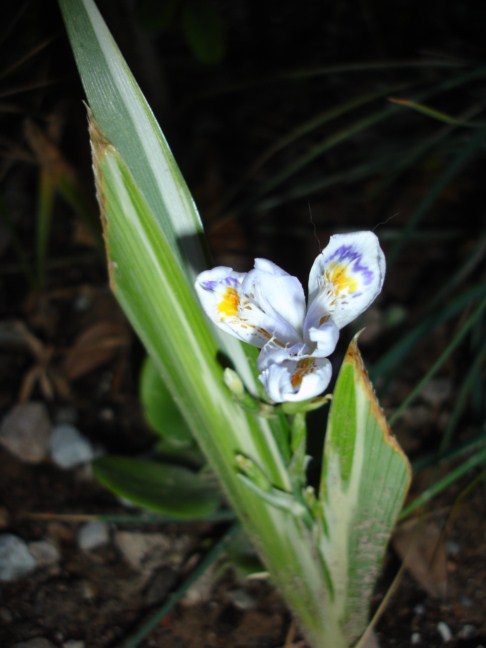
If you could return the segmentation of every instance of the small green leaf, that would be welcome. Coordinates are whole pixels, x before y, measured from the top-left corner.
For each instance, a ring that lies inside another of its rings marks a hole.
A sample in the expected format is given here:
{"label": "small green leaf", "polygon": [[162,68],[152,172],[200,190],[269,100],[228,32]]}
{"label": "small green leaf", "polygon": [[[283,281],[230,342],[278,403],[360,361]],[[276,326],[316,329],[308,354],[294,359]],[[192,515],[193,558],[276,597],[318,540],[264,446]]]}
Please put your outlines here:
{"label": "small green leaf", "polygon": [[197,474],[185,468],[168,464],[119,456],[106,456],[94,462],[94,474],[101,483],[117,495],[148,510],[170,516],[184,518],[202,518],[214,512],[221,503],[220,494],[216,487],[209,485]]}
{"label": "small green leaf", "polygon": [[140,376],[140,398],[147,421],[153,430],[163,439],[175,448],[188,448],[194,444],[193,436],[179,409],[176,404],[152,359],[148,355],[144,362]]}

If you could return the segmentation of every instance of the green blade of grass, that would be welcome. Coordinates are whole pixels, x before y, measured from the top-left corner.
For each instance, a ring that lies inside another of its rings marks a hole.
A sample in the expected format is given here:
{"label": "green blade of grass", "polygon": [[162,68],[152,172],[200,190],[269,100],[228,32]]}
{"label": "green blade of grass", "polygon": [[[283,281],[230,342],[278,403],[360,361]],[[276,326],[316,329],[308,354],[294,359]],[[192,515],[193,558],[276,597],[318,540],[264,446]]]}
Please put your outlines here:
{"label": "green blade of grass", "polygon": [[419,395],[424,387],[436,373],[459,345],[465,337],[479,320],[483,313],[486,307],[486,298],[479,303],[479,304],[463,325],[432,366],[402,402],[390,418],[390,424],[393,424],[403,413],[406,409]]}
{"label": "green blade of grass", "polygon": [[424,491],[414,500],[403,509],[400,515],[400,521],[409,516],[412,512],[418,509],[451,485],[461,477],[477,466],[486,463],[486,447],[483,450],[475,454],[451,471],[443,478],[439,480]]}
{"label": "green blade of grass", "polygon": [[374,380],[379,380],[385,385],[389,383],[390,377],[403,362],[407,356],[416,345],[430,334],[439,326],[458,314],[469,305],[484,296],[486,288],[486,284],[482,283],[461,294],[449,303],[437,313],[431,314],[390,348],[370,370],[370,374]]}

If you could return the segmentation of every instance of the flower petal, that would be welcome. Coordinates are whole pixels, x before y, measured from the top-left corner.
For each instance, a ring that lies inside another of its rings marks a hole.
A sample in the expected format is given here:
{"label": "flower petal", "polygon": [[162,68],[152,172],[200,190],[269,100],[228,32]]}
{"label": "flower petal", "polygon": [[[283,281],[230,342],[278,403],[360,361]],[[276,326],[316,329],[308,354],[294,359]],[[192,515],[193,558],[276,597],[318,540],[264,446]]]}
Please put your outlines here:
{"label": "flower petal", "polygon": [[302,358],[287,356],[287,359],[283,359],[279,362],[270,362],[261,373],[259,377],[270,399],[274,402],[291,401],[295,402],[309,399],[319,395],[326,388],[330,381],[332,373],[331,364],[327,358],[318,358],[310,356]]}
{"label": "flower petal", "polygon": [[276,319],[280,318],[290,324],[296,332],[287,334],[288,340],[292,337],[298,339],[298,333],[302,333],[303,324],[306,310],[305,293],[299,280],[286,272],[271,261],[257,258],[254,265],[254,269],[247,274],[243,283],[243,289],[245,293],[251,295],[262,310]]}
{"label": "flower petal", "polygon": [[385,258],[375,234],[370,231],[359,232],[332,236],[329,243],[316,259],[312,267],[309,278],[309,306],[303,330],[308,332],[313,327],[318,328],[330,318],[340,329],[357,317],[371,304],[380,292],[383,284],[385,272]]}
{"label": "flower petal", "polygon": [[[237,273],[228,267],[220,266],[204,272],[197,277],[195,286],[202,305],[208,316],[223,330],[244,341],[260,348],[272,339],[283,346],[294,343],[300,339],[295,329],[279,312],[273,305],[272,297],[275,290],[267,280],[267,273],[256,270],[252,271],[253,275],[247,282],[250,273]],[[259,286],[260,277],[265,285]],[[292,277],[286,275],[285,280]],[[277,275],[276,279],[284,278]]]}
{"label": "flower petal", "polygon": [[324,322],[317,327],[312,326],[306,333],[310,342],[316,344],[316,348],[312,354],[315,357],[327,357],[333,353],[336,347],[339,337],[339,330],[335,323],[331,320],[329,320]]}

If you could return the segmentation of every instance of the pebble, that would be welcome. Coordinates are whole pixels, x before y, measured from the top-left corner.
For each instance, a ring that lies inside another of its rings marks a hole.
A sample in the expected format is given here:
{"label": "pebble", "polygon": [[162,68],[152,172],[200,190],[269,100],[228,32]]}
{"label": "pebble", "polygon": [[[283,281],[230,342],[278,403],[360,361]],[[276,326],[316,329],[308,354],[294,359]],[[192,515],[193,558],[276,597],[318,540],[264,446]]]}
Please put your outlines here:
{"label": "pebble", "polygon": [[54,427],[52,433],[50,441],[50,451],[53,462],[59,467],[63,469],[69,469],[89,462],[93,460],[95,456],[95,451],[89,440],[80,433],[79,430],[72,425],[67,423],[62,423]]}
{"label": "pebble", "polygon": [[54,644],[45,638],[41,637],[37,637],[24,642],[14,644],[11,648],[55,648]]}
{"label": "pebble", "polygon": [[142,571],[150,571],[161,566],[167,561],[166,554],[170,551],[171,543],[170,538],[162,534],[147,534],[139,532],[123,531],[117,531],[114,536],[115,544],[125,559],[134,569]]}
{"label": "pebble", "polygon": [[179,566],[183,560],[192,542],[190,536],[182,534],[175,538],[159,533],[146,533],[127,531],[116,531],[114,538],[115,544],[125,559],[133,568],[146,573],[163,566]]}
{"label": "pebble", "polygon": [[34,557],[31,555],[25,542],[18,537],[12,534],[2,534],[0,537],[0,581],[7,582],[13,581],[24,576],[34,570],[37,566]]}
{"label": "pebble", "polygon": [[472,608],[474,604],[472,599],[468,597],[465,595],[461,595],[459,598],[460,605],[466,608]]}
{"label": "pebble", "polygon": [[415,632],[411,634],[411,645],[417,645],[421,643],[422,638],[420,634],[421,633]]}
{"label": "pebble", "polygon": [[461,639],[470,639],[474,638],[477,634],[477,630],[475,626],[471,624],[464,624],[466,625],[462,626],[458,634],[458,638]]}
{"label": "pebble", "polygon": [[67,641],[62,644],[63,648],[85,648],[85,643],[83,642],[85,641],[72,639]]}
{"label": "pebble", "polygon": [[454,557],[460,554],[460,546],[457,542],[450,540],[449,539],[446,543],[446,549],[449,556]]}
{"label": "pebble", "polygon": [[257,605],[257,603],[253,597],[249,593],[242,589],[235,589],[228,592],[227,595],[230,600],[235,607],[240,610],[244,611],[248,611],[254,609]]}
{"label": "pebble", "polygon": [[101,521],[94,520],[84,524],[79,528],[77,536],[77,541],[79,548],[85,551],[89,551],[97,548],[105,544],[109,541],[109,529],[107,524]]}
{"label": "pebble", "polygon": [[31,402],[18,404],[5,416],[0,429],[0,443],[16,457],[26,463],[36,464],[41,462],[48,456],[51,425],[47,409],[42,403]]}
{"label": "pebble", "polygon": [[57,564],[60,560],[60,553],[58,547],[50,542],[41,540],[28,543],[28,550],[36,562],[39,567],[51,566]]}
{"label": "pebble", "polygon": [[426,609],[424,605],[422,604],[418,604],[414,606],[413,611],[416,615],[424,615],[426,611]]}
{"label": "pebble", "polygon": [[438,407],[450,398],[452,387],[451,381],[447,378],[442,378],[438,377],[430,380],[422,389],[421,396],[423,400],[433,407]]}
{"label": "pebble", "polygon": [[451,629],[449,627],[445,622],[442,621],[437,624],[437,630],[441,636],[444,643],[451,641],[452,637],[453,637]]}

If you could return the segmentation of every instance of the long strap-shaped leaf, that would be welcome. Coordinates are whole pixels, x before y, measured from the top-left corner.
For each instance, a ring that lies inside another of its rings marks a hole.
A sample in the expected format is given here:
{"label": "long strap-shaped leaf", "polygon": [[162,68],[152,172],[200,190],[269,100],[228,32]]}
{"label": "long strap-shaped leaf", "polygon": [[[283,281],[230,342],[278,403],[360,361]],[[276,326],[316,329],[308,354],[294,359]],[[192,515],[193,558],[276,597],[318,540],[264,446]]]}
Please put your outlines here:
{"label": "long strap-shaped leaf", "polygon": [[328,423],[320,492],[322,519],[319,542],[320,551],[328,573],[330,594],[328,614],[338,621],[337,633],[344,638],[344,646],[354,645],[366,628],[372,593],[388,541],[408,490],[411,477],[411,469],[408,460],[392,435],[365,371],[355,338],[348,349],[336,385]]}
{"label": "long strap-shaped leaf", "polygon": [[[201,447],[219,476],[230,500],[291,608],[300,620],[306,633],[316,647],[326,647],[321,605],[325,595],[322,574],[316,567],[314,541],[302,518],[302,511],[295,511],[285,503],[292,500],[290,479],[268,422],[246,412],[232,400],[223,381],[223,369],[217,361],[217,347],[199,306],[157,221],[151,213],[132,176],[118,153],[93,123],[91,131],[97,183],[113,290],[124,310],[162,374]],[[237,455],[252,459],[273,489],[269,495],[240,477],[237,470]],[[277,505],[279,493],[284,506]]]}
{"label": "long strap-shaped leaf", "polygon": [[[203,229],[196,206],[164,136],[145,98],[110,33],[93,0],[59,0],[73,51],[92,114],[107,138],[121,154],[154,216],[161,226],[179,265],[191,281],[197,273],[207,267],[207,252],[204,245]],[[239,342],[215,332],[221,346],[232,359],[245,383],[254,390],[258,387]]]}

